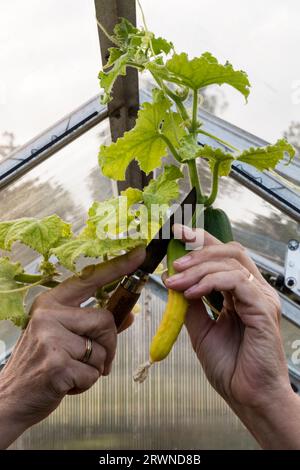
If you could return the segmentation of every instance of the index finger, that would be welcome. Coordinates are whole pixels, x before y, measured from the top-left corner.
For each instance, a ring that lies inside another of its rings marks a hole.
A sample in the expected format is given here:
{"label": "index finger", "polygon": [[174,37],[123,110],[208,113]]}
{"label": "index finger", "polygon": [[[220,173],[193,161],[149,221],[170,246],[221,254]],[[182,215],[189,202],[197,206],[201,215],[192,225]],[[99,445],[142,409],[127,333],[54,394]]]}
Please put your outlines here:
{"label": "index finger", "polygon": [[135,271],[143,261],[145,256],[145,249],[141,246],[126,254],[100,264],[87,267],[83,272],[81,276],[73,276],[62,283],[45,294],[50,296],[55,301],[62,305],[77,307],[94,295],[97,289],[127,274]]}
{"label": "index finger", "polygon": [[187,243],[191,244],[193,249],[203,248],[203,246],[220,245],[223,243],[203,229],[198,228],[194,229],[184,225],[178,224],[174,224],[173,228],[173,232],[176,239],[179,239]]}

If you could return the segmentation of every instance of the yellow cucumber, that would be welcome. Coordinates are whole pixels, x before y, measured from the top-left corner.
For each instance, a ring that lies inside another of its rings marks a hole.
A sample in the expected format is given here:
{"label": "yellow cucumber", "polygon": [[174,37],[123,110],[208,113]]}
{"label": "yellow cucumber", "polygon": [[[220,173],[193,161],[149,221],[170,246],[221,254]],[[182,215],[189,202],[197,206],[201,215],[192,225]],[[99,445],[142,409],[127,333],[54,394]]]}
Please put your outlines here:
{"label": "yellow cucumber", "polygon": [[[150,348],[150,359],[138,368],[134,376],[134,381],[143,382],[147,377],[149,369],[154,362],[158,362],[166,358],[170,352],[184,324],[186,314],[188,306],[188,302],[184,297],[182,293],[169,289],[168,292],[168,299],[162,319],[158,329],[152,340]],[[186,251],[184,245],[178,240],[171,240],[169,243],[167,253],[168,275],[172,275],[176,273],[173,264],[175,260],[185,255]]]}
{"label": "yellow cucumber", "polygon": [[183,326],[188,305],[188,303],[182,293],[170,289],[168,292],[168,299],[162,320],[156,333],[152,340],[150,351],[150,359],[152,363],[165,359],[171,350]]}

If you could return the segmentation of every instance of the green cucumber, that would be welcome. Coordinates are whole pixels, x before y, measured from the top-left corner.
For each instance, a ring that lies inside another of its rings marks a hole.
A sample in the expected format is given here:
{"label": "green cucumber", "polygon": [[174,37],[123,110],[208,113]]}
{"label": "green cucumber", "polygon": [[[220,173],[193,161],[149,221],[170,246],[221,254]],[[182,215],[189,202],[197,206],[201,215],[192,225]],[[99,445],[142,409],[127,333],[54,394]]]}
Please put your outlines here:
{"label": "green cucumber", "polygon": [[180,258],[187,254],[187,251],[184,244],[179,240],[177,239],[171,239],[168,245],[167,252],[167,261],[168,275],[171,276],[175,274],[176,274],[176,272],[173,265],[174,261],[175,261]]}
{"label": "green cucumber", "polygon": [[[204,212],[204,229],[209,233],[222,242],[227,243],[233,240],[233,235],[231,225],[228,217],[224,211],[220,209],[216,209],[212,207],[207,207]],[[207,296],[207,299],[212,306],[219,312],[222,310],[224,298],[220,292],[214,291]]]}
{"label": "green cucumber", "polygon": [[229,243],[227,242],[233,241],[233,235],[231,225],[228,217],[224,211],[220,209],[215,209],[212,207],[208,207],[204,213],[204,229],[209,233],[219,240],[224,243]]}

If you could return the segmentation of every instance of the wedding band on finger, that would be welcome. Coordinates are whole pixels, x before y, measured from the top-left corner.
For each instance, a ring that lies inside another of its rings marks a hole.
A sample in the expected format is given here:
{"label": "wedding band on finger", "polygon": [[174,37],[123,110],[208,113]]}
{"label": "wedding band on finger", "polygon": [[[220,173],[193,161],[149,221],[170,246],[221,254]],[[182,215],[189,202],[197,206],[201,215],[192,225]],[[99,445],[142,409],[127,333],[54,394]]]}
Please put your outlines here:
{"label": "wedding band on finger", "polygon": [[86,347],[85,352],[81,360],[81,362],[85,363],[89,363],[88,362],[91,356],[93,348],[92,341],[90,338],[86,337],[85,341],[85,345]]}

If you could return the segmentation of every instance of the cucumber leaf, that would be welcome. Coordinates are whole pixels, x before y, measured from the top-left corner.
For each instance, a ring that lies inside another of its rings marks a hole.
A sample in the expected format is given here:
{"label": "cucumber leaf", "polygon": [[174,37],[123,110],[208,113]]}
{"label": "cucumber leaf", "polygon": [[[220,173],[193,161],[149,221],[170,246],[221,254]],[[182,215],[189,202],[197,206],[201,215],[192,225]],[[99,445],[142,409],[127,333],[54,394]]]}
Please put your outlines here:
{"label": "cucumber leaf", "polygon": [[171,201],[176,200],[179,195],[179,186],[177,180],[183,177],[183,175],[180,169],[174,165],[164,166],[164,171],[158,178],[151,180],[148,186],[144,189],[143,196],[143,200],[149,211],[152,204],[164,205],[169,205]]}
{"label": "cucumber leaf", "polygon": [[[100,86],[104,91],[101,97],[101,103],[106,104],[110,102],[112,98],[111,93],[116,80],[121,75],[126,76],[126,69],[129,55],[125,53],[116,58],[116,53],[114,50],[112,59],[113,61],[113,65],[111,69],[107,72],[101,70],[98,76],[100,82]],[[109,63],[111,60],[109,58]]]}
{"label": "cucumber leaf", "polygon": [[201,148],[195,140],[194,136],[190,134],[188,134],[182,138],[180,142],[179,155],[182,161],[183,162],[187,162],[187,161],[196,159],[198,156],[200,148]]}
{"label": "cucumber leaf", "polygon": [[274,169],[278,163],[280,161],[284,158],[285,154],[289,154],[290,162],[295,155],[295,149],[284,139],[278,140],[276,144],[264,147],[250,148],[239,154],[227,152],[220,148],[213,148],[207,145],[203,147],[198,146],[189,135],[181,140],[180,155],[183,162],[195,159],[199,157],[207,160],[211,170],[213,172],[216,162],[218,165],[218,170],[219,176],[226,176],[230,173],[232,162],[237,161],[244,162],[256,168],[260,171]]}
{"label": "cucumber leaf", "polygon": [[266,170],[274,169],[281,159],[282,160],[287,153],[289,156],[288,165],[292,159],[293,159],[296,153],[294,147],[290,144],[284,139],[279,139],[276,144],[264,147],[254,148],[252,147],[246,150],[237,157],[237,161],[244,162],[253,166],[261,171]]}
{"label": "cucumber leaf", "polygon": [[134,188],[130,188],[130,191],[126,190],[121,196],[101,202],[95,202],[89,210],[89,218],[87,223],[90,227],[94,225],[95,231],[95,235],[100,239],[104,239],[107,233],[114,236],[118,234],[126,232],[129,225],[135,218],[135,214],[133,210],[131,210],[131,206],[141,200],[141,196],[139,190],[134,190]]}
{"label": "cucumber leaf", "polygon": [[139,30],[127,19],[122,17],[119,23],[115,25],[114,29],[114,33],[113,37],[120,47],[125,49],[128,47],[133,36],[137,34]]}
{"label": "cucumber leaf", "polygon": [[123,196],[127,198],[127,203],[128,207],[131,207],[133,205],[143,201],[143,192],[140,190],[136,188],[132,188],[130,187],[125,190],[121,192],[121,196]]}
{"label": "cucumber leaf", "polygon": [[159,37],[158,38],[154,37],[151,40],[153,50],[156,55],[163,53],[167,55],[171,52],[170,51],[174,48],[174,45],[170,42],[163,38]]}
{"label": "cucumber leaf", "polygon": [[[101,258],[105,255],[112,256],[118,255],[125,251],[129,251],[134,248],[143,244],[144,243],[140,239],[126,238],[111,239],[107,238],[102,240],[90,238],[85,238],[82,236],[65,243],[59,247],[52,250],[52,254],[58,258],[60,264],[72,272],[76,272],[76,260],[81,256],[95,258]],[[85,231],[85,235],[87,235],[89,231]]]}
{"label": "cucumber leaf", "polygon": [[104,175],[115,180],[124,180],[126,168],[133,159],[137,160],[142,170],[148,174],[154,169],[160,166],[162,158],[168,154],[168,148],[166,143],[162,137],[163,134],[167,136],[175,147],[178,148],[178,143],[185,133],[182,120],[178,113],[171,111],[171,101],[162,96],[153,103],[144,103],[138,114],[135,128],[130,131],[125,133],[123,137],[118,139],[116,143],[113,143],[109,146],[101,146],[99,156],[99,163]]}
{"label": "cucumber leaf", "polygon": [[121,49],[114,47],[108,49],[109,53],[109,57],[107,62],[104,66],[103,69],[105,69],[111,67],[116,61],[118,59],[123,55],[123,53]]}
{"label": "cucumber leaf", "polygon": [[213,172],[216,164],[218,164],[218,172],[219,176],[226,176],[230,173],[232,164],[235,159],[234,154],[229,152],[225,152],[225,151],[219,148],[213,148],[207,145],[203,147],[199,147],[199,150],[197,156],[203,158],[207,160],[211,170]]}
{"label": "cucumber leaf", "polygon": [[216,164],[218,164],[218,170],[219,176],[227,176],[230,172],[232,163],[235,159],[234,153],[226,152],[220,148],[213,148],[208,145],[203,146],[198,145],[193,136],[190,135],[185,137],[181,141],[180,151],[179,153],[181,157],[183,162],[187,162],[191,160],[195,160],[197,158],[201,158],[206,159],[208,163],[212,173],[213,172]]}
{"label": "cucumber leaf", "polygon": [[112,89],[118,77],[122,75],[126,75],[127,66],[140,67],[142,70],[152,57],[159,57],[162,53],[167,54],[172,50],[173,44],[160,37],[157,39],[153,33],[140,29],[136,28],[131,22],[123,17],[120,22],[115,26],[112,40],[117,47],[113,47],[109,49],[109,58],[103,69],[99,74],[100,86],[104,91],[101,100],[102,104],[106,104],[110,102],[112,98]]}
{"label": "cucumber leaf", "polygon": [[189,60],[187,53],[175,54],[167,61],[165,65],[160,65],[155,62],[151,62],[147,65],[147,69],[153,74],[164,80],[174,83],[181,86],[186,86],[193,90],[198,90],[209,85],[216,84],[220,85],[227,84],[231,86],[243,94],[246,100],[250,92],[250,84],[247,75],[244,71],[237,71],[233,69],[232,65],[228,62],[224,65],[218,63],[217,59],[208,52],[205,52],[202,56]]}
{"label": "cucumber leaf", "polygon": [[0,320],[10,320],[17,326],[24,327],[26,320],[26,314],[24,306],[24,302],[26,294],[26,290],[18,292],[4,293],[2,295],[1,291],[5,291],[14,290],[25,286],[19,283],[14,280],[15,276],[23,273],[23,267],[18,263],[11,263],[8,258],[0,258]]}
{"label": "cucumber leaf", "polygon": [[50,249],[57,246],[65,239],[71,237],[71,226],[54,214],[48,217],[41,219],[27,218],[23,218],[12,221],[4,222],[0,222],[0,247],[1,249],[10,251],[14,243],[18,241],[28,246],[45,257],[48,257]]}

